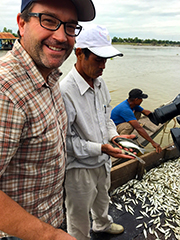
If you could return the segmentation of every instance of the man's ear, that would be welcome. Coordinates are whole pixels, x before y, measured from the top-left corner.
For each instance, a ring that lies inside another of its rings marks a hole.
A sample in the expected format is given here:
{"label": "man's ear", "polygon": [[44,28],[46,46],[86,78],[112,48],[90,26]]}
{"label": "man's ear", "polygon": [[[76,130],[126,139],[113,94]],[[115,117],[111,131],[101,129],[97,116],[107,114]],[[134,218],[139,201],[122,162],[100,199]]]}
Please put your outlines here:
{"label": "man's ear", "polygon": [[76,48],[75,53],[78,59],[82,59],[82,57],[83,53],[81,48]]}
{"label": "man's ear", "polygon": [[24,19],[22,19],[20,15],[21,15],[20,12],[17,16],[17,20],[19,31],[21,38],[24,34],[24,29],[25,23]]}

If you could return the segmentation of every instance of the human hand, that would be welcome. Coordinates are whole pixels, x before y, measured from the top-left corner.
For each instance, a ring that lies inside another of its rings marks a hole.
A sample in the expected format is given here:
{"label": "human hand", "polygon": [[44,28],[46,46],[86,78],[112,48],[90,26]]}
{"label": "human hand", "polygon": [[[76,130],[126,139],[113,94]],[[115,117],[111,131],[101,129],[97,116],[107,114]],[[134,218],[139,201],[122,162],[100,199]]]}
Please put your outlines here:
{"label": "human hand", "polygon": [[157,153],[161,153],[162,152],[162,148],[159,146],[161,145],[155,142],[153,142],[152,145],[156,150]]}
{"label": "human hand", "polygon": [[115,158],[121,158],[134,159],[134,157],[129,155],[124,154],[123,149],[119,148],[121,147],[119,145],[118,148],[115,148],[109,144],[103,144],[101,150],[102,148],[102,152],[107,154]]}
{"label": "human hand", "polygon": [[[118,135],[112,138],[111,140],[113,144],[122,149],[123,147],[118,144],[115,140],[117,138],[122,138],[133,139],[137,136],[134,134],[130,134],[132,135]],[[133,152],[133,149],[123,148],[127,151],[129,151]]]}

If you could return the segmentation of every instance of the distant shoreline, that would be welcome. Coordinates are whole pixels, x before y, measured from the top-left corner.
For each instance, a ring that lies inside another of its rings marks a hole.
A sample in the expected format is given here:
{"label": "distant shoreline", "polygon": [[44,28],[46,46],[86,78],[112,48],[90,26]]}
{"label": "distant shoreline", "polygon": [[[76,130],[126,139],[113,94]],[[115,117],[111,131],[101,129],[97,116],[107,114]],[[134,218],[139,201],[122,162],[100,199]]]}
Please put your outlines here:
{"label": "distant shoreline", "polygon": [[180,47],[180,44],[154,44],[140,43],[131,43],[123,42],[125,43],[119,42],[112,42],[113,45],[126,45],[137,46],[142,47],[140,46],[145,46],[160,47]]}

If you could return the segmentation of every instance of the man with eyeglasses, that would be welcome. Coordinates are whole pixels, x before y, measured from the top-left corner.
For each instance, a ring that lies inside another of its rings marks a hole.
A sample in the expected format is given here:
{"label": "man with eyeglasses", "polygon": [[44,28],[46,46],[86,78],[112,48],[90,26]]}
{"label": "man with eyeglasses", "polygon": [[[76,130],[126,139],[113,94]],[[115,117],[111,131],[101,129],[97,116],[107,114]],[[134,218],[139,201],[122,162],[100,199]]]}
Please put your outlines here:
{"label": "man with eyeglasses", "polygon": [[66,146],[65,142],[67,126],[67,118],[64,105],[61,97],[58,85],[58,80],[61,73],[58,68],[69,56],[74,46],[75,38],[81,31],[81,27],[77,21],[91,21],[95,16],[95,11],[93,3],[89,0],[22,0],[21,11],[17,17],[17,21],[19,29],[19,39],[14,45],[13,49],[0,59],[0,177],[0,238],[5,239],[44,240],[58,240],[62,239],[69,240],[74,240],[76,239],[59,228],[63,220],[63,187],[66,152]]}

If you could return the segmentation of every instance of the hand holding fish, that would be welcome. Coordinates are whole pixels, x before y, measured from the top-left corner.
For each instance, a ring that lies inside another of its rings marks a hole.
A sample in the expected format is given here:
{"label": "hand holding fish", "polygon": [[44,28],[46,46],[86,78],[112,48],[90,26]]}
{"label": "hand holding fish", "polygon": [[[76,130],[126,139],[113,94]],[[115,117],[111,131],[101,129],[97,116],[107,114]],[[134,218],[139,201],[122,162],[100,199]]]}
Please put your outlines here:
{"label": "hand holding fish", "polygon": [[134,149],[135,150],[139,152],[144,153],[145,150],[134,143],[132,139],[134,139],[136,136],[132,134],[133,135],[123,135],[117,136],[113,138],[112,139],[111,141],[117,146],[118,146],[119,149],[123,148],[122,151],[123,154],[127,154],[129,157],[130,159],[130,155],[132,158],[132,156],[138,160],[141,164],[145,165],[145,163],[142,159],[135,155],[138,153],[132,153]]}
{"label": "hand holding fish", "polygon": [[132,159],[136,158],[134,156],[126,155],[125,151],[124,150],[119,148],[118,146],[118,148],[114,148],[112,145],[108,144],[103,144],[101,148],[103,153],[105,153],[115,158],[123,158]]}
{"label": "hand holding fish", "polygon": [[118,143],[117,139],[120,139],[118,138],[123,139],[123,137],[125,141],[128,137],[128,139],[133,139],[137,136],[134,134],[130,134],[132,135],[119,135],[112,138],[111,141],[113,144],[120,148],[123,148],[128,151],[129,149],[132,153],[133,150],[128,148],[130,147],[128,145],[126,149],[126,146],[122,146]]}

